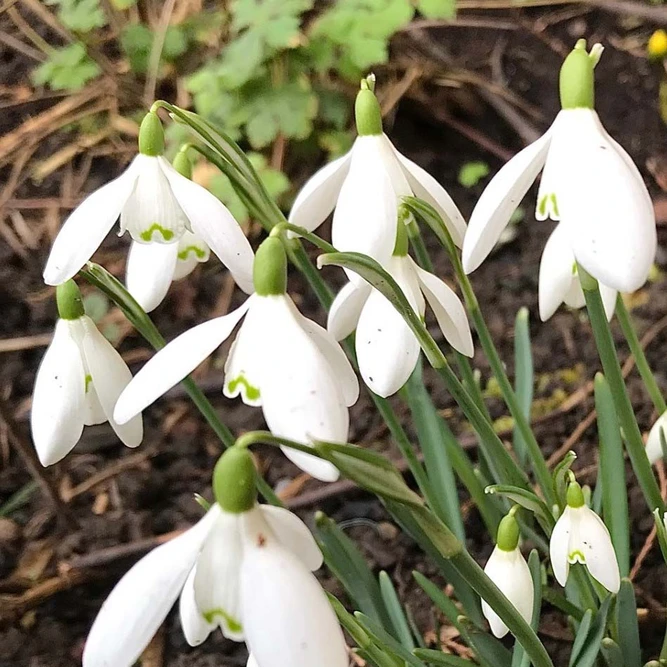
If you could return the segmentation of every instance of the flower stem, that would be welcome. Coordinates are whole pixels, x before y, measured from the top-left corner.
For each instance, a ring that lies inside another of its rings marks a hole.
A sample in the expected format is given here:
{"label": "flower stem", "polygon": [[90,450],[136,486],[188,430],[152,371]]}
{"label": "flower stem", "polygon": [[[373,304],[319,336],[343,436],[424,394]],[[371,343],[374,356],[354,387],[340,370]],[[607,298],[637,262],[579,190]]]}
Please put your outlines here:
{"label": "flower stem", "polygon": [[643,441],[626,388],[611,331],[604,309],[597,281],[579,265],[578,270],[585,297],[590,320],[603,371],[610,386],[628,454],[648,506],[651,511],[658,507],[662,513],[665,509],[658,485],[645,452]]}
{"label": "flower stem", "polygon": [[667,405],[653,373],[650,367],[643,348],[640,342],[633,324],[632,319],[625,305],[622,295],[620,293],[617,298],[616,307],[615,311],[622,330],[635,361],[637,368],[652,401],[657,411],[661,416],[667,409]]}

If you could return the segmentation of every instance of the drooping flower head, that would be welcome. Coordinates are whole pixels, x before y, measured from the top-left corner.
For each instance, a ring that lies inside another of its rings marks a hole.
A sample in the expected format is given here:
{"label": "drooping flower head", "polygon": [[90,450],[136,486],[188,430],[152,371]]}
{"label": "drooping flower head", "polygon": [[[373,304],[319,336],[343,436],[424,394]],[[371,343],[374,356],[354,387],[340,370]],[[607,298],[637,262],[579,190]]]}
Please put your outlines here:
{"label": "drooping flower head", "polygon": [[[314,439],[345,443],[348,436],[349,419],[348,408],[357,401],[359,390],[357,378],[341,347],[325,329],[301,315],[286,292],[287,262],[283,244],[278,238],[270,237],[263,242],[257,252],[254,271],[255,293],[241,306],[232,312],[199,325],[182,334],[157,353],[141,370],[120,397],[114,413],[121,424],[149,405],[194,369],[229,337],[240,320],[245,316],[225,364],[224,394],[231,398],[238,396],[248,405],[261,406],[269,429],[276,435],[310,445]],[[286,455],[309,474],[325,481],[337,480],[338,472],[331,463],[299,451],[286,449]]]}
{"label": "drooping flower head", "polygon": [[[496,545],[484,569],[487,575],[503,593],[519,612],[526,622],[530,623],[533,614],[534,598],[534,586],[529,568],[519,548],[519,525],[511,510],[501,521],[499,525]],[[486,601],[482,599],[482,611],[489,624],[494,635],[499,638],[504,637],[508,632],[507,626]]]}
{"label": "drooping flower head", "polygon": [[576,481],[571,481],[567,491],[567,504],[555,526],[550,539],[550,558],[555,577],[562,586],[566,584],[571,564],[580,563],[587,568],[591,576],[609,591],[615,593],[620,589],[620,573],[617,559],[608,529],[600,517],[586,505],[582,489]]}
{"label": "drooping flower head", "polygon": [[[290,222],[311,231],[320,225],[333,210],[332,243],[340,251],[353,251],[368,255],[384,266],[391,257],[396,237],[398,207],[400,198],[414,194],[430,203],[440,213],[457,245],[461,245],[465,229],[464,219],[449,195],[439,183],[423,169],[399,153],[383,132],[380,106],[373,90],[375,81],[372,76],[363,80],[356,100],[355,109],[358,136],[349,152],[321,169],[305,184],[294,202],[289,218]],[[348,271],[348,278],[358,286],[362,281],[354,272]]]}
{"label": "drooping flower head", "polygon": [[221,458],[215,468],[213,482],[215,503],[197,524],[178,537],[158,547],[141,560],[120,580],[103,605],[87,638],[83,658],[83,667],[131,667],[141,654],[178,598],[182,628],[189,644],[196,646],[218,627],[228,639],[246,642],[255,662],[263,667],[292,667],[299,664],[326,667],[347,667],[348,661],[345,642],[334,612],[312,572],[322,565],[322,555],[311,533],[299,518],[286,509],[257,504],[255,467],[249,451],[233,446]]}
{"label": "drooping flower head", "polygon": [[[139,134],[139,153],[119,177],[90,194],[71,214],[62,227],[54,243],[44,271],[44,279],[47,284],[57,285],[74,276],[96,250],[120,216],[120,234],[127,231],[136,244],[175,244],[173,250],[165,251],[161,258],[160,267],[165,268],[167,256],[173,263],[175,250],[187,232],[194,234],[198,243],[211,249],[228,269],[241,289],[248,293],[252,293],[252,250],[239,225],[224,205],[210,192],[179,173],[164,157],[164,132],[157,114],[151,111],[144,117]],[[157,260],[147,260],[151,265],[143,271],[150,272],[151,280],[156,281]],[[151,298],[150,306],[155,299],[155,295],[145,287],[139,292],[140,298],[146,291]],[[165,275],[173,278],[175,269]],[[135,266],[133,271],[141,273]]]}
{"label": "drooping flower head", "polygon": [[98,330],[94,323],[85,313],[80,292],[74,281],[70,280],[57,287],[57,301],[60,318],[56,325],[54,335],[38,369],[33,394],[31,414],[31,428],[33,440],[40,461],[44,467],[58,462],[72,450],[81,437],[84,426],[103,423],[108,421],[122,442],[129,447],[137,447],[143,439],[142,416],[138,413],[122,425],[113,418],[113,411],[118,397],[131,380],[130,371],[120,355]]}
{"label": "drooping flower head", "polygon": [[[337,340],[343,340],[356,329],[355,346],[360,373],[368,387],[382,398],[394,394],[405,384],[416,366],[420,351],[419,342],[401,315],[386,297],[366,283],[357,286],[351,282],[344,286],[335,299],[329,312],[327,328]],[[384,267],[397,283],[415,312],[423,319],[427,300],[432,309],[444,337],[458,351],[467,356],[473,356],[473,342],[464,306],[451,288],[436,276],[420,268],[408,254],[408,239],[405,225],[401,219],[398,224],[396,241],[393,254]]]}
{"label": "drooping flower head", "polygon": [[667,437],[667,411],[659,417],[653,425],[649,433],[645,450],[651,464],[653,464],[664,458],[664,454],[661,439],[661,431],[664,437]]}
{"label": "drooping flower head", "polygon": [[536,213],[537,220],[551,219],[559,222],[557,230],[558,251],[543,259],[540,281],[541,314],[545,319],[563,301],[569,298],[578,263],[608,291],[608,303],[612,302],[611,291],[629,292],[640,288],[647,279],[656,252],[656,232],[653,206],[643,179],[629,155],[604,129],[594,108],[594,68],[600,58],[602,47],[596,44],[588,54],[584,40],[580,40],[562,65],[560,76],[561,111],[548,131],[538,140],[521,151],[507,163],[489,183],[473,211],[463,245],[463,264],[467,274],[476,269],[488,255],[536,177],[542,171]]}

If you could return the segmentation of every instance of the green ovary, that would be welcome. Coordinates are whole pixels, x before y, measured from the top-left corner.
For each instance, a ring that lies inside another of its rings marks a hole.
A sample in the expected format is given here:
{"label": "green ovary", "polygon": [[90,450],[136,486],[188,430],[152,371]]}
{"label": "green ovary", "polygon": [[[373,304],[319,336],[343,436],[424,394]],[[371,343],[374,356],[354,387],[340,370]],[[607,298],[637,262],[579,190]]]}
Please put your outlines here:
{"label": "green ovary", "polygon": [[253,401],[259,400],[260,396],[260,392],[259,388],[252,386],[242,374],[236,378],[228,382],[228,389],[230,393],[234,393],[240,385],[245,388],[244,392],[247,399]]}
{"label": "green ovary", "polygon": [[221,608],[216,608],[202,613],[202,615],[209,624],[213,624],[218,616],[222,618],[230,631],[236,633],[240,633],[243,631],[243,627],[241,623]]}
{"label": "green ovary", "polygon": [[85,393],[88,393],[90,385],[91,384],[93,379],[91,375],[86,373],[85,378]]}
{"label": "green ovary", "polygon": [[196,256],[198,260],[204,260],[206,255],[205,251],[199,247],[195,245],[191,245],[186,247],[178,253],[178,260],[185,261],[190,253],[192,253]]}
{"label": "green ovary", "polygon": [[140,235],[141,239],[146,242],[151,242],[154,232],[157,232],[162,235],[163,240],[167,242],[173,240],[174,236],[173,230],[164,228],[159,223],[153,223],[149,228],[141,232]]}

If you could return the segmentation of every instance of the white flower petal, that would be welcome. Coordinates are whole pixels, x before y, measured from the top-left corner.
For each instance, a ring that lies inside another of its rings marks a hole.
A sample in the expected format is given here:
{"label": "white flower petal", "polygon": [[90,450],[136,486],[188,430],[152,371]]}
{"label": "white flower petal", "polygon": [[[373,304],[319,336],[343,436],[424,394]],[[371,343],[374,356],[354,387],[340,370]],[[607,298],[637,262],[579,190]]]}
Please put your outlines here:
{"label": "white flower petal", "polygon": [[269,505],[260,505],[261,511],[265,520],[283,547],[292,552],[309,570],[314,571],[320,568],[323,563],[323,555],[311,532],[303,521],[293,513],[286,509]]}
{"label": "white flower petal", "polygon": [[215,625],[208,623],[199,610],[195,601],[194,583],[196,572],[196,564],[190,572],[182,590],[179,600],[179,613],[182,629],[187,642],[191,646],[197,646],[204,642],[208,637],[211,631],[215,629]]}
{"label": "white flower petal", "polygon": [[[395,393],[405,384],[415,367],[420,353],[420,345],[403,318],[390,302],[378,290],[372,290],[363,308],[358,322],[355,342],[359,370],[367,386],[379,396],[386,397]],[[423,300],[414,272],[403,270],[406,258],[392,257],[387,270],[396,281],[417,314],[421,316],[424,311]]]}
{"label": "white flower petal", "polygon": [[208,356],[227,339],[248,308],[250,300],[246,300],[244,304],[230,313],[199,325],[185,332],[172,341],[145,364],[119,397],[114,413],[114,420],[122,425],[141,412],[192,371]]}
{"label": "white flower petal", "polygon": [[240,226],[226,207],[209,191],[178,173],[167,161],[163,160],[160,164],[171,186],[172,191],[182,209],[190,222],[192,232],[198,235],[219,258],[228,269],[239,287],[248,294],[254,292],[252,274],[254,257],[251,247]]}
{"label": "white flower petal", "polygon": [[119,177],[88,195],[70,215],[61,228],[53,244],[43,275],[45,282],[50,285],[58,285],[73,277],[90,258],[109,232],[120,215],[123,206],[133,190],[137,174],[135,160]]}
{"label": "white flower petal", "polygon": [[338,380],[347,406],[353,406],[359,398],[359,383],[353,367],[339,344],[329,332],[316,323],[302,315],[290,300],[294,316],[301,325],[305,332],[309,335],[331,367],[331,371]]}
{"label": "white flower petal", "polygon": [[352,155],[352,150],[343,156],[326,165],[314,174],[302,187],[293,204],[289,216],[289,222],[305,228],[309,231],[316,229],[327,217],[333,210],[344,180],[347,175]]}
{"label": "white flower petal", "polygon": [[84,426],[95,425],[104,423],[108,421],[91,380],[90,376],[86,375],[85,382],[84,411]]}
{"label": "white flower petal", "polygon": [[[265,368],[267,366],[266,323],[262,316],[260,304],[260,308],[250,307],[234,341],[230,349],[224,368],[225,377],[223,387],[223,394],[229,398],[234,398],[240,395],[245,404],[251,406],[262,406],[261,384]],[[255,298],[252,302],[256,303],[259,299]]]}
{"label": "white flower petal", "polygon": [[297,558],[288,551],[269,540],[260,540],[246,548],[241,575],[241,592],[247,644],[258,664],[264,667],[280,667],[302,665],[322,667],[348,667],[348,656],[343,635],[334,613],[319,583]]}
{"label": "white flower petal", "polygon": [[561,112],[563,119],[552,142],[569,155],[568,168],[559,178],[558,206],[562,222],[566,225],[577,261],[593,276],[605,285],[620,291],[631,292],[641,287],[647,278],[655,257],[656,245],[656,232],[654,212],[644,185],[636,176],[635,170],[629,168],[626,159],[610,141],[594,110],[574,109]]}
{"label": "white flower petal", "polygon": [[609,532],[601,518],[586,505],[573,511],[580,514],[579,527],[579,534],[580,542],[578,547],[585,557],[585,563],[591,575],[595,579],[612,593],[617,593],[620,587],[620,573],[618,563]]}
{"label": "white flower petal", "polygon": [[83,352],[88,370],[92,378],[92,384],[95,390],[101,406],[110,424],[123,443],[129,447],[136,447],[141,443],[143,436],[143,422],[140,414],[121,425],[114,420],[114,409],[119,397],[133,377],[120,355],[99,331],[91,319],[84,315],[82,319],[85,330],[85,335],[82,342]]}
{"label": "white flower petal", "polygon": [[[534,591],[531,574],[527,564],[519,549],[510,552],[504,551],[496,547],[483,570],[515,607],[526,622],[530,623],[532,616],[534,601]],[[500,618],[483,599],[482,604],[482,610],[490,625],[492,631],[495,636],[500,638],[507,634],[508,628]]]}
{"label": "white flower petal", "polygon": [[136,242],[176,243],[188,226],[188,220],[177,200],[163,171],[162,163],[167,161],[161,156],[154,157],[140,154],[135,159],[135,166],[137,177],[134,189],[123,206],[120,223],[121,234],[127,231]]}
{"label": "white flower petal", "polygon": [[358,286],[348,281],[335,297],[328,314],[327,328],[337,341],[341,341],[351,334],[356,328],[363,306],[372,288],[366,283]]}
{"label": "white flower petal", "polygon": [[166,296],[174,276],[178,253],[178,243],[139,243],[133,240],[128,256],[126,268],[126,285],[129,292],[146,312],[150,312],[156,308]]}
{"label": "white flower petal", "polygon": [[411,196],[413,192],[404,169],[399,160],[399,154],[385,133],[382,135],[376,142],[380,151],[382,162],[392,184],[395,196],[397,200],[404,196]]}
{"label": "white flower petal", "polygon": [[[368,255],[383,265],[390,259],[395,244],[397,224],[397,197],[383,158],[382,138],[375,136],[364,136],[357,139],[353,148],[349,171],[341,188],[333,218],[332,231],[332,244],[341,252],[353,251]],[[352,271],[346,270],[349,280],[357,285],[362,284],[364,280]]]}
{"label": "white flower petal", "polygon": [[544,165],[551,140],[551,129],[539,139],[522,150],[503,166],[486,187],[475,207],[470,219],[463,244],[462,257],[463,266],[466,273],[474,271],[486,258],[509,222],[511,217]]}
{"label": "white flower petal", "polygon": [[221,511],[215,525],[211,530],[198,558],[194,583],[195,604],[207,622],[220,626],[225,637],[235,641],[242,641],[244,637],[240,595],[240,569],[243,558],[243,548],[241,538],[241,516]]}
{"label": "white flower petal", "polygon": [[665,438],[667,438],[667,412],[665,412],[657,419],[650,431],[646,444],[646,449],[645,451],[652,465],[663,458],[663,452],[660,437],[660,430],[663,429],[664,431]]}
{"label": "white flower petal", "polygon": [[250,654],[248,658],[248,660],[246,664],[246,667],[259,667],[259,666],[256,660],[252,654]]}
{"label": "white flower petal", "polygon": [[558,224],[553,231],[545,245],[540,264],[539,273],[539,313],[542,321],[548,320],[565,300],[575,280],[581,292],[576,272],[576,261],[571,249],[569,236],[562,224]]}
{"label": "white flower petal", "polygon": [[402,166],[412,189],[415,195],[433,206],[441,216],[454,242],[458,247],[462,246],[466,230],[465,220],[451,197],[439,182],[421,167],[403,155],[394,148],[396,155]]}
{"label": "white flower petal", "polygon": [[216,503],[197,524],[183,534],[155,549],[133,566],[118,583],[104,603],[94,622],[85,644],[83,655],[83,667],[131,667],[151,640],[179,595],[194,565],[200,550],[219,514],[219,507]]}
{"label": "white flower petal", "polygon": [[470,328],[465,309],[461,301],[454,291],[443,281],[436,276],[420,268],[417,264],[413,262],[415,270],[425,297],[433,311],[443,334],[451,346],[462,354],[472,358],[474,351],[474,347]]}
{"label": "white flower petal", "polygon": [[174,272],[173,281],[181,280],[191,273],[199,263],[203,263],[209,260],[210,254],[210,249],[200,237],[193,233],[186,230],[178,243],[178,258]]}
{"label": "white flower petal", "polygon": [[617,290],[606,286],[599,282],[599,289],[604,308],[608,321],[610,321],[613,317],[615,310],[618,294]]}
{"label": "white flower petal", "polygon": [[37,372],[32,401],[31,420],[32,437],[39,459],[43,466],[53,465],[67,455],[80,439],[84,424],[84,408],[85,372],[79,349],[70,331],[70,322],[60,319],[56,325],[53,338],[42,360]]}
{"label": "white flower petal", "polygon": [[[338,442],[345,442],[348,434],[349,418],[348,412],[338,379],[317,346],[303,329],[295,317],[287,295],[258,297],[252,308],[260,306],[266,329],[272,332],[272,353],[265,358],[267,366],[263,375],[261,388],[264,417],[269,428],[274,434],[308,444],[314,439]],[[285,454],[300,467],[313,476],[324,481],[332,481],[338,478],[338,471],[328,462],[301,452],[284,448]]]}
{"label": "white flower petal", "polygon": [[561,586],[565,586],[568,577],[570,564],[568,556],[570,549],[570,539],[572,527],[572,510],[568,505],[557,521],[551,536],[549,548],[551,565],[556,579]]}

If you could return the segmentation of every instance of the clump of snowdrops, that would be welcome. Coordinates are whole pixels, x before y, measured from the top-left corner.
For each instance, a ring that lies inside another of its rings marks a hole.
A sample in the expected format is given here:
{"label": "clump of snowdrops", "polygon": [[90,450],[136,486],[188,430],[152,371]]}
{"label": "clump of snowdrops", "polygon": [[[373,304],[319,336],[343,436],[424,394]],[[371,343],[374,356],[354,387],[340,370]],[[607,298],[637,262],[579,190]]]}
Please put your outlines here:
{"label": "clump of snowdrops", "polygon": [[[33,441],[43,466],[57,463],[75,447],[85,426],[108,421],[124,445],[137,448],[143,439],[142,412],[180,380],[226,449],[212,472],[213,500],[193,527],[145,556],[119,581],[100,610],[85,644],[83,667],[133,666],[177,600],[184,637],[194,647],[218,629],[229,639],[247,643],[250,667],[346,667],[353,661],[383,667],[480,664],[485,667],[554,666],[539,636],[541,610],[547,604],[562,613],[573,631],[570,666],[637,667],[667,663],[667,648],[657,657],[640,647],[634,590],[631,581],[627,484],[638,484],[655,519],[661,548],[666,549],[663,502],[652,466],[665,452],[666,405],[640,346],[621,295],[644,286],[656,253],[656,228],[650,196],[632,158],[607,134],[594,108],[594,71],[603,49],[580,41],[563,63],[559,82],[562,109],[546,133],[511,159],[488,184],[467,223],[446,190],[422,168],[399,153],[384,133],[372,75],[363,80],[354,106],[358,136],[350,152],[314,173],[300,192],[287,219],[270,198],[242,150],[220,130],[197,115],[160,100],[154,104],[141,125],[138,155],[120,176],[87,197],[65,221],[49,256],[43,279],[56,288],[60,320],[37,375],[32,408]],[[547,321],[560,305],[587,309],[604,372],[594,376],[600,463],[595,489],[579,485],[572,451],[550,469],[529,423],[532,377],[527,311],[521,310],[516,319],[517,377],[511,384],[467,277],[485,260],[541,171],[535,217],[555,222],[539,268],[539,314]],[[256,470],[251,448],[259,442],[278,447],[302,470],[327,483],[344,476],[380,499],[393,521],[419,545],[440,571],[439,584],[415,572],[414,580],[470,648],[469,660],[423,644],[422,632],[401,602],[386,572],[376,578],[351,540],[326,515],[316,514],[314,532],[286,508]],[[215,254],[247,297],[233,312],[196,325],[167,344],[146,313],[158,306],[171,286]],[[134,376],[84,311],[76,276],[108,294],[157,352]],[[233,435],[187,374],[232,336],[222,391],[262,411],[268,430]],[[349,409],[359,398],[360,386],[369,393],[407,464],[407,479],[387,457],[349,442]],[[255,252],[222,202],[192,180],[192,158],[199,153],[229,177],[243,203],[268,233]],[[659,417],[645,445],[629,400],[608,323],[616,313]],[[486,355],[515,426],[511,448],[496,434],[470,361],[477,344]],[[421,379],[424,362],[435,370],[477,436],[476,452],[464,450],[437,411]],[[118,219],[131,240],[125,286],[89,259]],[[477,506],[493,550],[483,569],[467,551],[457,485],[462,485]],[[301,314],[290,296],[289,266],[303,275],[329,315],[325,328]],[[170,163],[164,156],[163,112],[192,131],[193,139]],[[423,235],[434,235],[451,263],[457,284],[452,287],[435,274]],[[349,280],[335,297],[304,250],[304,242],[318,248],[317,266],[341,266]],[[345,604],[324,592],[313,573],[325,564],[349,594]],[[418,441],[411,441],[386,398],[398,393],[409,408]],[[445,342],[439,347],[423,322],[428,308]],[[333,212],[331,244],[314,233]],[[633,463],[634,479],[625,481],[624,455]]]}

